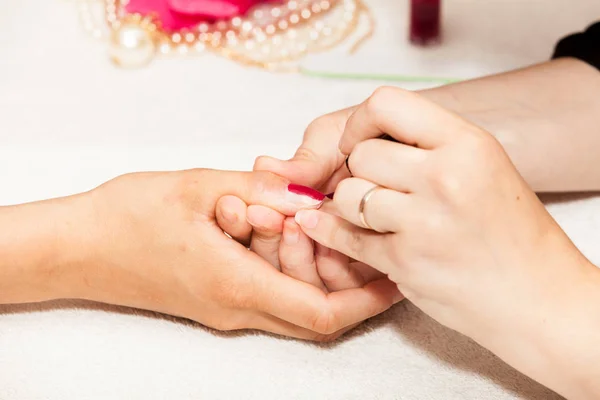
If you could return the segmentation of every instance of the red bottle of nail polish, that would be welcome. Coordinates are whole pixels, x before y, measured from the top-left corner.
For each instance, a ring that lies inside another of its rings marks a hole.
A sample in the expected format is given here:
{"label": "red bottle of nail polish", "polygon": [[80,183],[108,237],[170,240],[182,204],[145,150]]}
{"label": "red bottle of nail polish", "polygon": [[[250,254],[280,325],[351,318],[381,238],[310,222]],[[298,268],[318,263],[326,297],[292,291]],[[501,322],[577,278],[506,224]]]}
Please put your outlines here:
{"label": "red bottle of nail polish", "polygon": [[441,0],[411,0],[410,19],[410,40],[413,44],[422,46],[439,43],[441,31],[440,27],[441,23]]}

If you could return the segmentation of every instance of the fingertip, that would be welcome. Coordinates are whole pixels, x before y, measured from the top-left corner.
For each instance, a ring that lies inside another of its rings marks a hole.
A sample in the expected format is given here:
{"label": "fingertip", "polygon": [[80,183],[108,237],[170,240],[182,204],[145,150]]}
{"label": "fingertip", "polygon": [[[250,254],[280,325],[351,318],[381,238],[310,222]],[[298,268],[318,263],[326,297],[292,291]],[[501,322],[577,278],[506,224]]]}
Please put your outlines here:
{"label": "fingertip", "polygon": [[297,224],[304,229],[312,230],[317,226],[319,218],[319,211],[315,210],[305,209],[307,210],[301,210],[295,215],[294,219]]}

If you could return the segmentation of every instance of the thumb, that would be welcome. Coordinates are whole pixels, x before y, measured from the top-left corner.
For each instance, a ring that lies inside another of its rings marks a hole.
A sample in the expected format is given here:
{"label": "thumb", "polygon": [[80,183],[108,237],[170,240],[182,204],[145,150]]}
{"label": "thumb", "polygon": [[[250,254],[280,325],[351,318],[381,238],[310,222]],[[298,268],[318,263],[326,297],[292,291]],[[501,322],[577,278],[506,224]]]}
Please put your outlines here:
{"label": "thumb", "polygon": [[291,160],[283,161],[270,157],[262,156],[257,159],[254,166],[254,171],[268,171],[287,178],[296,183],[312,187],[320,187],[327,183],[335,172],[344,164],[345,157],[341,152],[338,145],[348,118],[355,108],[349,108],[325,115],[314,120],[306,129],[302,143]]}
{"label": "thumb", "polygon": [[198,199],[201,212],[214,218],[216,205],[219,199],[224,196],[230,195],[238,197],[248,205],[262,205],[288,216],[294,216],[299,209],[318,208],[322,205],[325,195],[308,187],[292,183],[287,179],[269,172],[244,172],[209,170],[201,170],[206,174],[203,179],[197,179],[195,199]]}
{"label": "thumb", "polygon": [[299,184],[317,188],[323,186],[333,174],[337,168],[333,163],[328,162],[327,158],[320,159],[314,156],[308,157],[295,155],[291,160],[281,160],[267,156],[262,156],[257,158],[254,165],[254,171],[267,171],[279,175]]}

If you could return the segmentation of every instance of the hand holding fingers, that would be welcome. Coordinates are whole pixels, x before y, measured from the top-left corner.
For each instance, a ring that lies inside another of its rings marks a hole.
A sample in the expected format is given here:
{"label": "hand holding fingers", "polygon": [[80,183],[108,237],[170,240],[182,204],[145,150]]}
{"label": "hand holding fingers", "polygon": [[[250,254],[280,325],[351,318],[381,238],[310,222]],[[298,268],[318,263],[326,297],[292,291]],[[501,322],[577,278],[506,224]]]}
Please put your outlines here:
{"label": "hand holding fingers", "polygon": [[360,288],[349,289],[327,294],[315,287],[272,270],[272,274],[265,274],[262,282],[258,283],[257,304],[259,309],[269,314],[299,326],[324,334],[330,334],[365,320],[386,310],[402,297],[395,284],[386,279],[382,279],[371,282]]}
{"label": "hand holding fingers", "polygon": [[342,154],[350,154],[356,144],[367,139],[378,138],[384,134],[388,134],[400,143],[424,149],[433,149],[453,141],[456,137],[473,131],[472,125],[457,116],[430,102],[423,97],[416,93],[392,87],[383,87],[378,89],[364,102],[359,105],[348,119],[339,146]]}

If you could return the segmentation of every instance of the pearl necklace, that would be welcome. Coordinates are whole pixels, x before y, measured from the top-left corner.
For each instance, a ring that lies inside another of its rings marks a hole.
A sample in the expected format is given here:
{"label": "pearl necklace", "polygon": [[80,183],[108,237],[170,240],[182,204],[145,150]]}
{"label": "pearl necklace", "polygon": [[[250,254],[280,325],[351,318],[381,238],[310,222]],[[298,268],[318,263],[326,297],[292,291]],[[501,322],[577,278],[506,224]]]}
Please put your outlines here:
{"label": "pearl necklace", "polygon": [[130,68],[143,66],[152,61],[157,54],[161,56],[202,54],[208,51],[245,65],[274,70],[296,70],[294,63],[309,53],[323,51],[337,45],[354,33],[359,24],[361,15],[368,15],[369,31],[357,44],[371,34],[373,26],[371,15],[360,0],[289,0],[281,6],[259,5],[246,15],[211,24],[201,23],[192,29],[173,32],[164,31],[154,15],[127,14],[124,0],[78,0],[79,16],[85,30],[93,37],[108,41],[110,58],[117,65]]}

